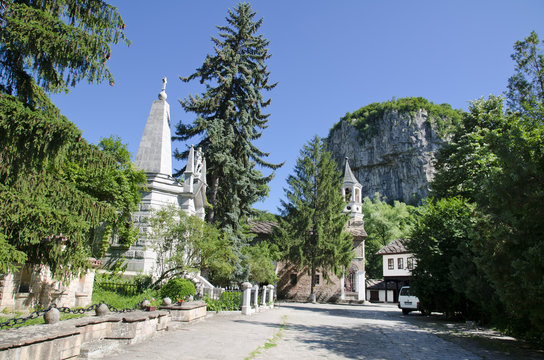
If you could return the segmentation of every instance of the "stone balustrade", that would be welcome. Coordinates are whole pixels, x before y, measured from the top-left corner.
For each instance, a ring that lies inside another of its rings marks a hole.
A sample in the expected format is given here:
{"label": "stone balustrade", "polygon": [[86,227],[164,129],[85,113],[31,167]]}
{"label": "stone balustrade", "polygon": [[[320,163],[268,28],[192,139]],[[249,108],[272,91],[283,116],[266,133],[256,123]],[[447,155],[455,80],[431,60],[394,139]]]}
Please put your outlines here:
{"label": "stone balustrade", "polygon": [[274,285],[265,285],[262,289],[261,305],[258,301],[259,290],[259,286],[257,285],[252,286],[252,283],[246,282],[242,284],[243,291],[242,300],[242,314],[247,315],[269,308],[274,308]]}

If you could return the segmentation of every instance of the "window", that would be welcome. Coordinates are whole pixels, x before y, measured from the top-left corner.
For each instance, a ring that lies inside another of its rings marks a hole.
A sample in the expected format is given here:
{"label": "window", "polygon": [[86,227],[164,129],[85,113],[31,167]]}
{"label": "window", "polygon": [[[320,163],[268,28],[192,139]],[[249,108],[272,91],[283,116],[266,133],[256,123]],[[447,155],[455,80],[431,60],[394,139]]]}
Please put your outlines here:
{"label": "window", "polygon": [[400,291],[399,295],[406,296],[410,296],[410,288],[408,287],[402,287]]}
{"label": "window", "polygon": [[28,293],[30,292],[30,288],[32,276],[32,267],[28,265],[24,265],[22,270],[21,271],[20,275],[20,279],[18,291],[20,293]]}
{"label": "window", "polygon": [[352,189],[350,188],[345,188],[345,201],[347,202],[351,202],[352,200]]}
{"label": "window", "polygon": [[414,259],[413,257],[409,257],[407,260],[407,267],[410,271],[411,270],[414,268]]}
{"label": "window", "polygon": [[296,273],[292,273],[291,275],[290,273],[290,284],[292,285],[296,285],[297,283],[297,275]]}
{"label": "window", "polygon": [[397,268],[399,269],[403,269],[404,267],[403,262],[403,258],[398,258],[397,261]]}
{"label": "window", "polygon": [[388,270],[393,270],[394,268],[394,259],[390,258],[389,260],[388,258]]}

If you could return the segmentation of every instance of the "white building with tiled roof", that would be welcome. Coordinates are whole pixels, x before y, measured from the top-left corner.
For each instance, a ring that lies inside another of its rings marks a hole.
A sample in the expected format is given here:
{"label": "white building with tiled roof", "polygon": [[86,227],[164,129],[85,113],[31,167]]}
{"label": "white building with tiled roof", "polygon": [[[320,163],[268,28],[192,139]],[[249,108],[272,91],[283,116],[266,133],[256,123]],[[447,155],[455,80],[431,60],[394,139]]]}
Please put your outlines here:
{"label": "white building with tiled roof", "polygon": [[416,265],[416,261],[413,254],[405,247],[406,239],[397,239],[380,249],[377,253],[378,255],[382,255],[383,261],[383,275],[385,283],[390,282],[395,284],[393,295],[393,299],[388,298],[386,301],[397,301],[398,291],[402,286],[408,285],[411,278],[412,272]]}

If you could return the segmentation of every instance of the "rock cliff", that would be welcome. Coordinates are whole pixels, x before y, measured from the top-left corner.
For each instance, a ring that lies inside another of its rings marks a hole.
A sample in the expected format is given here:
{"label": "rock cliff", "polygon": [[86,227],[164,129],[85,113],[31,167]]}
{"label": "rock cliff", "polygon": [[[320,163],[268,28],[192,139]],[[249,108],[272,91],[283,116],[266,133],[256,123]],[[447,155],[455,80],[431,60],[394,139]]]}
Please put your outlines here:
{"label": "rock cliff", "polygon": [[377,191],[388,200],[399,200],[409,204],[419,204],[428,194],[430,181],[433,177],[434,171],[433,162],[439,149],[449,137],[451,127],[460,121],[461,111],[451,109],[450,105],[435,105],[420,98],[406,98],[411,101],[410,107],[392,106],[407,99],[402,99],[380,104],[372,104],[344,117],[330,131],[326,144],[342,170],[346,156],[348,157],[353,172],[363,186],[363,196],[373,197]]}

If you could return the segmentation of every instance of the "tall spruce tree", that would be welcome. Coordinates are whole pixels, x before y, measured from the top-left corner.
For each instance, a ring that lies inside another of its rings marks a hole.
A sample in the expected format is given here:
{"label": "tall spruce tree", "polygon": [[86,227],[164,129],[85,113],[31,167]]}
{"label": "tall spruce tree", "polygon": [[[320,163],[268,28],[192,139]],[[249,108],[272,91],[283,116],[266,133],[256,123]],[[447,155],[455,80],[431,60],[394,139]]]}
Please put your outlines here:
{"label": "tall spruce tree", "polygon": [[[262,93],[273,89],[277,84],[269,84],[269,73],[264,62],[270,57],[267,47],[270,42],[257,33],[263,20],[254,20],[256,14],[248,3],[243,3],[228,12],[227,26],[218,26],[219,38],[212,37],[215,54],[207,56],[203,64],[191,75],[180,80],[187,82],[197,79],[206,86],[206,91],[199,96],[190,96],[180,102],[185,111],[195,113],[198,117],[189,125],[179,123],[173,140],[183,141],[196,137],[200,139],[198,146],[206,153],[208,181],[208,200],[211,205],[207,213],[207,219],[230,234],[233,244],[238,249],[242,247],[246,241],[241,223],[253,212],[251,205],[267,194],[267,184],[274,175],[263,176],[256,166],[271,169],[278,169],[283,164],[273,164],[263,159],[269,155],[256,147],[253,142],[259,138],[266,127],[270,114],[264,114],[261,110],[270,104],[271,99],[265,100]],[[177,159],[186,157],[186,152],[176,150],[175,155]]]}
{"label": "tall spruce tree", "polygon": [[44,92],[59,92],[66,91],[80,81],[85,79],[92,83],[106,80],[113,84],[113,77],[106,65],[111,56],[111,45],[121,40],[129,44],[124,34],[125,25],[116,8],[100,0],[89,1],[85,0],[0,0],[0,91],[17,96],[23,103],[45,107],[51,106]]}
{"label": "tall spruce tree", "polygon": [[281,201],[283,217],[278,236],[283,242],[283,248],[286,260],[298,265],[300,270],[306,268],[311,278],[310,298],[315,301],[316,272],[321,269],[324,277],[328,277],[330,273],[341,274],[350,264],[354,256],[352,238],[350,234],[344,231],[349,216],[342,212],[345,205],[342,195],[342,180],[341,175],[329,152],[325,148],[324,142],[316,135],[301,151],[294,170],[294,175],[290,175],[287,180],[288,187],[285,191],[287,200]]}

